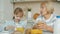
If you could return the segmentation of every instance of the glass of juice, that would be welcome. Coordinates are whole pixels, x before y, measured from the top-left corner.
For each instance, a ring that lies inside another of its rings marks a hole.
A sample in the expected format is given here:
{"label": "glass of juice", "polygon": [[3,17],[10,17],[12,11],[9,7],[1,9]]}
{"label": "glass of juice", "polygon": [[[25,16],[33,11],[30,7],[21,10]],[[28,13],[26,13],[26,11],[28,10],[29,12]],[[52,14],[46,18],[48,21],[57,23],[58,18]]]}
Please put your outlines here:
{"label": "glass of juice", "polygon": [[17,27],[16,26],[15,31],[21,32],[23,34],[24,32],[24,28],[22,27]]}
{"label": "glass of juice", "polygon": [[20,32],[24,32],[24,28],[16,28],[16,30]]}
{"label": "glass of juice", "polygon": [[42,30],[38,29],[31,29],[31,34],[42,34]]}

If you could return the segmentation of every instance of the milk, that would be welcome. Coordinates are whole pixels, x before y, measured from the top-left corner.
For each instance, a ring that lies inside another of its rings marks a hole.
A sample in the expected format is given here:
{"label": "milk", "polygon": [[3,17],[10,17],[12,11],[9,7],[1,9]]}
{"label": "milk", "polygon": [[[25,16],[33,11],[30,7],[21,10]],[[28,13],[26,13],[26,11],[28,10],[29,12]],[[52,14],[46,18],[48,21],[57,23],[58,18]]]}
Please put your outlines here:
{"label": "milk", "polygon": [[30,12],[28,12],[28,19],[30,20],[32,17],[32,13]]}
{"label": "milk", "polygon": [[56,18],[56,22],[54,24],[54,34],[60,34],[60,16],[57,16]]}

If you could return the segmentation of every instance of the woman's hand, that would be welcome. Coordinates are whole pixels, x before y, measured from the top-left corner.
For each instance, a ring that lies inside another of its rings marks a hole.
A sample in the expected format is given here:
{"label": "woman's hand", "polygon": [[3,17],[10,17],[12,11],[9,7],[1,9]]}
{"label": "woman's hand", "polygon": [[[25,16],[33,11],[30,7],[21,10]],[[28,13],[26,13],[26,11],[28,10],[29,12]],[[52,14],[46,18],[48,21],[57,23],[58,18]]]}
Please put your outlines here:
{"label": "woman's hand", "polygon": [[38,29],[39,25],[40,25],[42,24],[39,24],[43,22],[38,22],[37,24],[33,26],[33,29]]}
{"label": "woman's hand", "polygon": [[38,23],[37,26],[38,29],[47,29],[47,25],[44,23]]}
{"label": "woman's hand", "polygon": [[39,29],[45,30],[44,29],[49,31],[52,32],[53,32],[53,28],[44,23],[38,23],[37,26],[38,30]]}

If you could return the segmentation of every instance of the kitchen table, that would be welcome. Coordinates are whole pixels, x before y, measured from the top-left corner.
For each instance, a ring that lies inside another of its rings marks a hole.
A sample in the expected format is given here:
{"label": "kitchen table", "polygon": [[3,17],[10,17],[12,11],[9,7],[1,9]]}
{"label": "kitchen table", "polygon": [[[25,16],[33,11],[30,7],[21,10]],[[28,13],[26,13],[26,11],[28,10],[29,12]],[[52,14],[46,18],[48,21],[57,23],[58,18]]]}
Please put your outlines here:
{"label": "kitchen table", "polygon": [[[43,32],[43,34],[53,34],[48,32],[47,32]],[[10,34],[5,32],[5,33],[4,32],[0,32],[0,34],[1,34]]]}
{"label": "kitchen table", "polygon": [[48,32],[43,32],[43,34],[52,34],[54,33]]}
{"label": "kitchen table", "polygon": [[9,34],[9,32],[7,31],[2,31],[4,32],[0,32],[0,34]]}

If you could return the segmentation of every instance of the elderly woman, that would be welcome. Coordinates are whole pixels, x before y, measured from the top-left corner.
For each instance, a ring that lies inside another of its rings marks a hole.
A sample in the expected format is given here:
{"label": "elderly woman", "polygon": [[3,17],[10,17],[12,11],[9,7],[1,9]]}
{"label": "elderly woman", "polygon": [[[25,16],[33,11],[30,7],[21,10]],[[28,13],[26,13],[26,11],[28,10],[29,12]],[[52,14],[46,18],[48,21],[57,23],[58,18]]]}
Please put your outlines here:
{"label": "elderly woman", "polygon": [[[41,34],[53,34],[53,30],[54,24],[56,20],[56,16],[54,14],[54,8],[53,8],[51,3],[49,2],[50,3],[46,2],[42,2],[41,4],[41,8],[40,15],[36,20],[36,22],[34,26],[33,25],[33,29],[40,29],[44,32]],[[26,34],[30,34],[31,33],[31,29],[28,29],[26,32]]]}
{"label": "elderly woman", "polygon": [[40,10],[41,16],[38,17],[36,21],[37,21],[37,24],[32,28],[42,29],[43,30],[43,34],[46,34],[44,33],[49,34],[51,33],[52,34],[53,32],[53,26],[56,20],[56,16],[52,13],[54,13],[54,9],[51,5],[51,3],[50,3],[45,2],[41,3],[41,12]]}

